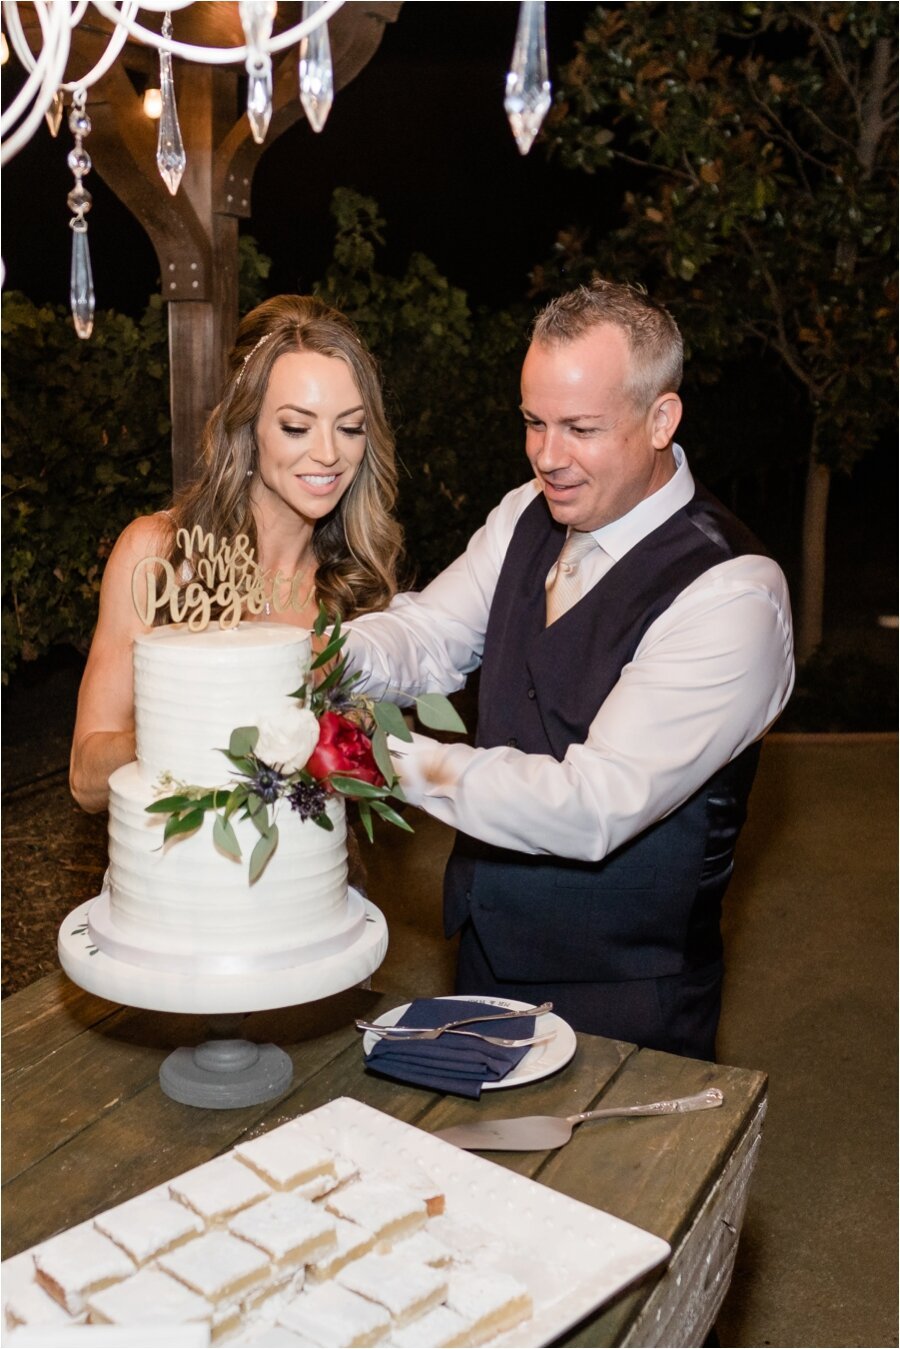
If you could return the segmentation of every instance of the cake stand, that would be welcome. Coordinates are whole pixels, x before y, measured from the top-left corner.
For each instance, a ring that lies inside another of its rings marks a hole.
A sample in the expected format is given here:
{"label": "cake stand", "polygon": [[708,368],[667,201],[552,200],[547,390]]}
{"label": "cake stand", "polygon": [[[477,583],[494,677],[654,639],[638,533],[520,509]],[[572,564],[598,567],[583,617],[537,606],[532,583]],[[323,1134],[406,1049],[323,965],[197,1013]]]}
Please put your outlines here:
{"label": "cake stand", "polygon": [[348,918],[341,932],[329,940],[325,955],[320,951],[290,964],[272,967],[255,966],[252,961],[236,959],[234,968],[222,971],[204,968],[203,963],[184,969],[165,968],[164,952],[136,952],[110,936],[107,891],[73,910],[61,925],[58,940],[59,961],[68,977],[88,992],[123,1005],[155,1011],[207,1015],[213,1036],[195,1049],[177,1048],[160,1066],[160,1084],[165,1093],[181,1103],[209,1108],[235,1108],[274,1099],[290,1087],[294,1070],[290,1057],[276,1045],[261,1045],[236,1037],[240,1022],[247,1013],[299,1005],[327,997],[364,982],[384,960],[388,942],[386,921],[378,908],[352,887],[348,893]]}

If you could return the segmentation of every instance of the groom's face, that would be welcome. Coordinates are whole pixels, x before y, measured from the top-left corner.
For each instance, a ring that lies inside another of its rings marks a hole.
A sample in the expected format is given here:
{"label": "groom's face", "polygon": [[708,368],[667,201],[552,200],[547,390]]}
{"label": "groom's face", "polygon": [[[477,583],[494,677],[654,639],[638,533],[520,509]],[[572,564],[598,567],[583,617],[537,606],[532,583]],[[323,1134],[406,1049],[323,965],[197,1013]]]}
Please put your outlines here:
{"label": "groom's face", "polygon": [[606,323],[569,342],[532,342],[522,369],[522,408],[526,429],[526,452],[556,521],[576,529],[592,531],[621,517],[671,479],[675,468],[670,446],[682,411],[677,394],[664,393],[643,409],[632,399],[632,357],[624,330]]}

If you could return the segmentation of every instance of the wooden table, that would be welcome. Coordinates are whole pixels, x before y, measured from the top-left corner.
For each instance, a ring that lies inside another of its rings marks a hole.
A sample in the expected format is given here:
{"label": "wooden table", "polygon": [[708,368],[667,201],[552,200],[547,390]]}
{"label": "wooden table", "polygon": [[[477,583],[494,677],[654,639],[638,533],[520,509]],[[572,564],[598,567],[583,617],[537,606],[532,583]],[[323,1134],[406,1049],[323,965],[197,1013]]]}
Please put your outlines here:
{"label": "wooden table", "polygon": [[673,1254],[667,1269],[649,1276],[574,1330],[563,1342],[568,1345],[701,1345],[728,1287],[766,1105],[765,1074],[684,1059],[597,1037],[579,1034],[576,1058],[555,1076],[511,1091],[486,1093],[478,1103],[404,1086],[364,1073],[355,1016],[370,1018],[398,1002],[359,988],[306,1007],[250,1016],[241,1031],[254,1041],[278,1043],[290,1053],[295,1065],[294,1088],[277,1102],[223,1112],[179,1105],[162,1094],[157,1077],[160,1061],[172,1048],[208,1038],[203,1019],[131,1010],[91,996],[59,973],[47,976],[3,1003],[3,1259],[226,1150],[245,1135],[346,1095],[428,1131],[479,1118],[526,1114],[569,1114],[596,1107],[689,1095],[716,1084],[726,1095],[723,1108],[691,1115],[615,1121],[580,1128],[566,1148],[550,1153],[493,1153],[491,1159],[540,1183],[621,1217],[669,1241]]}

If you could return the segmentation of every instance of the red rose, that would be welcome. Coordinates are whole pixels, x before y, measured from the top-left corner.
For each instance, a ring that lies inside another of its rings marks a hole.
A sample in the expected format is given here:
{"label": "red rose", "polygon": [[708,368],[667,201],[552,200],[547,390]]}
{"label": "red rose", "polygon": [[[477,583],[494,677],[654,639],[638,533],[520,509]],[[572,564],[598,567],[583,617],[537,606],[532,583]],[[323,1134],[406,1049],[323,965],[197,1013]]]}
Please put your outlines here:
{"label": "red rose", "polygon": [[319,718],[319,743],[304,767],[316,779],[327,786],[327,779],[333,774],[348,776],[367,782],[375,786],[383,786],[385,781],[374,760],[370,739],[351,721],[340,713],[326,712]]}

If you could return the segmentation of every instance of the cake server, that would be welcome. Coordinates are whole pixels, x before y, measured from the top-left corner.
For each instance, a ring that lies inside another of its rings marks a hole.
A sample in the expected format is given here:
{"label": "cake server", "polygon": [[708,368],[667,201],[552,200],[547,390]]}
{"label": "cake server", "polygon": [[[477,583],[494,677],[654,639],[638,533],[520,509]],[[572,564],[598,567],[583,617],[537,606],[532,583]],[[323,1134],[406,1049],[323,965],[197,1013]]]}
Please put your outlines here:
{"label": "cake server", "polygon": [[434,1136],[464,1149],[485,1150],[512,1150],[533,1151],[555,1149],[568,1142],[575,1127],[585,1122],[624,1116],[651,1116],[711,1109],[722,1105],[725,1097],[719,1088],[710,1088],[694,1096],[625,1107],[610,1107],[565,1117],[549,1116],[531,1116],[478,1122],[437,1131]]}

